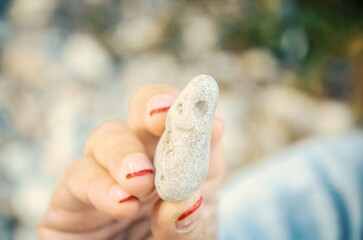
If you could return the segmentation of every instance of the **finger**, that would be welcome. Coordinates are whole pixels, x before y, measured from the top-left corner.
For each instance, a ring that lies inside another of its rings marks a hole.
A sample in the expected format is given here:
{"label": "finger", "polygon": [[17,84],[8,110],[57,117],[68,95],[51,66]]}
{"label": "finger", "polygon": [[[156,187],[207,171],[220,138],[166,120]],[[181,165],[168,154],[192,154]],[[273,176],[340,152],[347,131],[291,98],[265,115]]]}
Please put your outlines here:
{"label": "finger", "polygon": [[166,114],[171,105],[173,104],[176,98],[179,94],[178,90],[172,87],[165,85],[150,85],[140,89],[132,98],[129,105],[128,122],[129,126],[138,133],[142,140],[147,139],[154,138],[161,135],[165,127]]}
{"label": "finger", "polygon": [[213,120],[212,128],[211,141],[211,148],[212,148],[218,144],[219,144],[224,132],[224,122],[219,116],[215,116]]}
{"label": "finger", "polygon": [[216,116],[213,121],[211,141],[210,156],[209,166],[208,171],[205,182],[202,186],[202,194],[214,192],[217,193],[214,189],[218,189],[222,183],[225,172],[224,149],[223,145],[222,138],[224,131],[224,123],[222,119]]}
{"label": "finger", "polygon": [[[52,199],[49,209],[45,215],[43,223],[46,227],[57,230],[64,231],[82,232],[92,230],[109,222],[113,219],[122,219],[129,218],[137,214],[141,206],[139,200],[134,196],[124,191],[113,179],[104,168],[100,167],[92,158],[86,157],[81,157],[74,162],[61,181]],[[93,221],[83,222],[86,216]],[[82,212],[82,214],[77,213]]]}
{"label": "finger", "polygon": [[195,194],[188,198],[178,202],[169,202],[161,201],[154,207],[151,218],[151,227],[153,239],[158,239],[162,240],[171,239],[175,240],[188,239],[207,239],[205,235],[204,219],[203,215],[205,206],[204,207],[203,199],[199,191]]}
{"label": "finger", "polygon": [[215,117],[213,122],[212,135],[211,143],[209,167],[207,177],[208,180],[222,176],[224,172],[224,151],[222,138],[224,130],[224,124],[222,120],[218,117]]}
{"label": "finger", "polygon": [[89,139],[86,146],[86,155],[93,157],[97,162],[107,170],[115,181],[121,186],[123,190],[139,198],[144,198],[150,194],[154,189],[154,174],[152,162],[146,155],[144,145],[138,138],[135,133],[128,128],[125,124],[119,121],[109,121],[94,130]]}

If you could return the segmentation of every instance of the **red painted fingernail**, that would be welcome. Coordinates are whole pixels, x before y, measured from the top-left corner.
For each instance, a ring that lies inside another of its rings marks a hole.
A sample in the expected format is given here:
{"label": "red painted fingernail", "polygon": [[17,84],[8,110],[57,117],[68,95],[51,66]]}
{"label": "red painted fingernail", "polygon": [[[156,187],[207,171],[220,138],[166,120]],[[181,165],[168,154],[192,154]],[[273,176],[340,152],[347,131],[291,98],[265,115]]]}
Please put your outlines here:
{"label": "red painted fingernail", "polygon": [[148,116],[149,117],[150,117],[156,114],[163,113],[167,112],[169,109],[173,104],[175,100],[176,99],[172,96],[167,94],[158,94],[149,99],[146,106],[146,112]]}
{"label": "red painted fingernail", "polygon": [[119,203],[122,203],[134,200],[138,200],[138,198],[132,195],[130,195],[122,189],[119,185],[115,184],[111,187],[110,191],[110,195],[109,195],[112,200]]}
{"label": "red painted fingernail", "polygon": [[146,155],[139,153],[134,153],[124,157],[122,161],[121,170],[122,175],[127,179],[131,179],[131,178],[143,176],[148,174],[152,174],[154,173],[153,168],[153,166],[151,162]]}
{"label": "red painted fingernail", "polygon": [[128,201],[137,200],[138,200],[138,198],[132,195],[130,196],[120,200],[119,201],[118,203],[123,203]]}
{"label": "red painted fingernail", "polygon": [[192,208],[191,208],[182,214],[181,214],[177,220],[180,221],[181,221],[196,211],[201,205],[203,201],[203,197],[201,196],[198,201],[194,204]]}
{"label": "red painted fingernail", "polygon": [[142,176],[147,174],[151,174],[155,172],[154,171],[150,169],[145,169],[143,170],[127,174],[126,177],[128,179],[135,177]]}
{"label": "red painted fingernail", "polygon": [[196,226],[196,225],[198,221],[197,221],[201,212],[200,210],[201,204],[202,206],[203,199],[201,196],[200,199],[188,210],[179,216],[179,217],[175,223],[176,224],[176,228],[178,232],[183,233],[188,232]]}
{"label": "red painted fingernail", "polygon": [[166,106],[168,107],[157,108],[159,109],[154,109],[150,111],[150,116],[155,115],[153,114],[165,112],[169,110],[171,106]]}

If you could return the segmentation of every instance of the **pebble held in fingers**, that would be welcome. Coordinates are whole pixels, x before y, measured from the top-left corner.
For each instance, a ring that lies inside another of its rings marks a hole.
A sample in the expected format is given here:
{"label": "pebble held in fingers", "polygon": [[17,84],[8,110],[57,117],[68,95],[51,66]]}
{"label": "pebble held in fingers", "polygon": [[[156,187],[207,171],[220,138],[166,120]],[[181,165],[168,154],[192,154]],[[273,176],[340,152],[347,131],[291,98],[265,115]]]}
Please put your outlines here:
{"label": "pebble held in fingers", "polygon": [[187,198],[197,191],[206,178],[209,164],[211,135],[213,119],[217,103],[219,91],[216,81],[211,77],[207,75],[198,75],[192,79],[190,83],[186,86],[169,110],[167,116],[165,130],[160,139],[157,146],[154,159],[155,171],[155,186],[158,193],[161,198],[166,201],[178,201]]}

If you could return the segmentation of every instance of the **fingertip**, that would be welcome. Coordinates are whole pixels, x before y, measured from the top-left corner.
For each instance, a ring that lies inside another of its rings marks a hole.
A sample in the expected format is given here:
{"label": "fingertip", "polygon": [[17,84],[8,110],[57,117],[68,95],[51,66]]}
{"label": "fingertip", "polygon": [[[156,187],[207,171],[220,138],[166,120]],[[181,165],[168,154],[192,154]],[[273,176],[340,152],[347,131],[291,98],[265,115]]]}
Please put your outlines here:
{"label": "fingertip", "polygon": [[164,130],[165,124],[166,114],[168,109],[172,105],[179,93],[179,91],[171,86],[163,85],[150,85],[144,87],[137,91],[131,99],[129,106],[128,123],[131,127],[133,129],[140,133],[149,132],[156,136],[160,136]]}
{"label": "fingertip", "polygon": [[150,98],[146,105],[145,118],[145,125],[147,130],[151,133],[156,136],[160,136],[163,132],[165,128],[165,124],[167,113],[169,109],[175,101],[176,98],[174,96],[167,94],[157,94]]}
{"label": "fingertip", "polygon": [[140,199],[146,197],[152,193],[154,189],[154,171],[153,166],[150,159],[146,155],[139,153],[135,153],[127,155],[123,159],[121,165],[121,176],[119,176],[118,180],[121,186],[129,193],[136,196]]}
{"label": "fingertip", "polygon": [[201,195],[195,203],[194,201],[194,204],[181,214],[179,216],[175,222],[175,224],[177,232],[181,233],[188,232],[195,226],[199,218],[201,211],[203,203],[203,198]]}
{"label": "fingertip", "polygon": [[208,173],[207,178],[209,181],[213,179],[212,183],[213,182],[215,181],[219,182],[222,181],[225,172],[224,151],[224,147],[222,143],[222,141],[224,130],[224,123],[222,119],[220,117],[216,116],[213,121],[211,145],[210,158]]}
{"label": "fingertip", "polygon": [[123,189],[117,183],[110,187],[109,196],[112,202],[111,203],[108,209],[106,207],[106,211],[110,212],[113,219],[117,220],[128,219],[134,216],[139,212],[141,208],[141,204],[138,198],[135,196],[127,192]]}
{"label": "fingertip", "polygon": [[219,142],[223,135],[224,131],[224,123],[223,119],[217,116],[215,116],[213,120],[212,131],[211,144],[212,146]]}
{"label": "fingertip", "polygon": [[127,190],[129,193],[134,195],[141,199],[143,199],[150,195],[153,192],[154,188],[154,177],[153,173],[148,175],[142,176],[137,178],[129,179],[127,179],[124,181],[127,186]]}
{"label": "fingertip", "polygon": [[177,239],[183,237],[195,235],[195,229],[198,224],[203,206],[203,198],[201,195],[200,190],[192,196],[186,199],[177,202],[173,202],[159,201],[155,206],[152,213],[151,222],[151,228],[154,236],[158,239],[166,239],[170,238]]}

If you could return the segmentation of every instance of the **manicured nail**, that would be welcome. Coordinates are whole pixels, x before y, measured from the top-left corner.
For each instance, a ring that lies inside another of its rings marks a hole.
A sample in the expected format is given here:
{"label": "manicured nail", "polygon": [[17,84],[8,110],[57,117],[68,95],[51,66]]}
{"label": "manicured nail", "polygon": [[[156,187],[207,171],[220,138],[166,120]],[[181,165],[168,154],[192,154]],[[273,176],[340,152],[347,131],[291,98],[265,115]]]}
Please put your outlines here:
{"label": "manicured nail", "polygon": [[133,200],[138,200],[138,198],[132,195],[123,199],[121,199],[117,202],[119,203],[122,203]]}
{"label": "manicured nail", "polygon": [[146,111],[148,115],[148,116],[152,116],[156,114],[167,112],[172,105],[174,103],[175,99],[173,96],[166,94],[160,94],[152,97],[148,102],[146,107]]}
{"label": "manicured nail", "polygon": [[187,211],[180,215],[176,222],[176,227],[179,232],[187,232],[191,230],[194,226],[197,221],[198,217],[199,219],[200,212],[199,210],[202,204],[203,200],[202,195],[197,202],[189,209]]}
{"label": "manicured nail", "polygon": [[153,169],[153,165],[152,165],[150,160],[144,155],[140,153],[135,153],[133,154],[127,155],[123,160],[122,162],[121,171],[123,175],[124,175],[126,179],[131,179],[135,177],[138,177],[143,176],[148,174],[152,174],[154,173]]}
{"label": "manicured nail", "polygon": [[110,198],[119,203],[122,203],[134,200],[138,200],[138,198],[132,195],[130,195],[121,189],[121,187],[117,185],[115,185],[111,187],[110,196]]}

